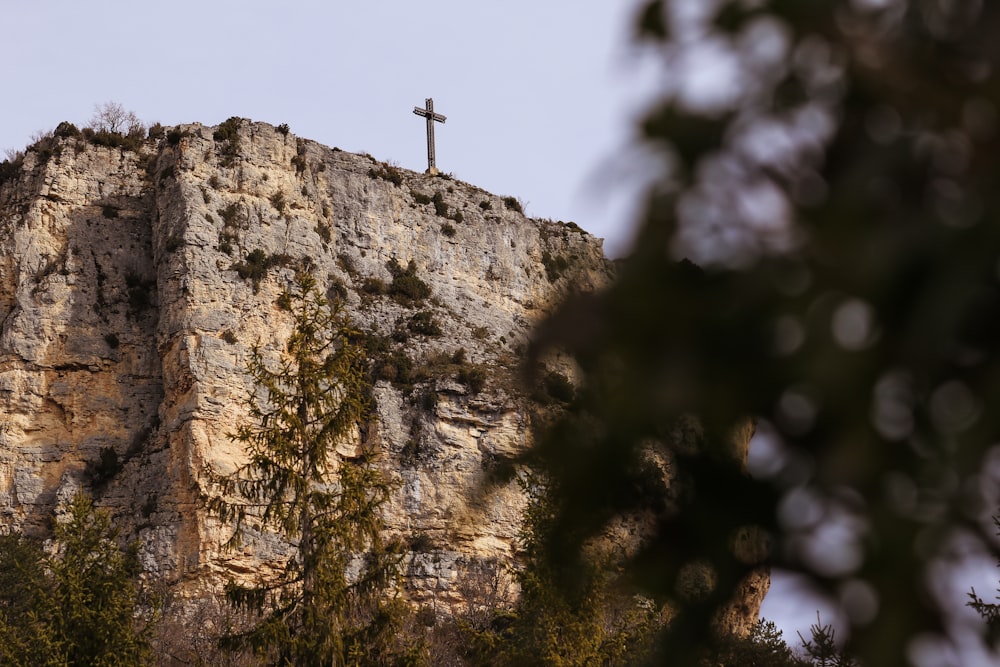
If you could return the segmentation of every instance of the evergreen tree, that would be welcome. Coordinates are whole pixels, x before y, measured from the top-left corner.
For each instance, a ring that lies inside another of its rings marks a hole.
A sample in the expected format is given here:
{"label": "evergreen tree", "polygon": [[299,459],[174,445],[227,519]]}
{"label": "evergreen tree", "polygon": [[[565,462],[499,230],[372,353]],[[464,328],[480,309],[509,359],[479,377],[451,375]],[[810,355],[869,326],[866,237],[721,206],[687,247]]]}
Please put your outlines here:
{"label": "evergreen tree", "polygon": [[393,598],[401,555],[400,545],[383,541],[381,510],[391,486],[375,462],[376,452],[362,451],[354,458],[338,453],[338,448],[353,447],[361,424],[371,411],[370,385],[362,339],[339,303],[331,303],[318,293],[314,276],[304,270],[296,273],[294,293],[286,293],[281,300],[291,311],[295,326],[280,361],[272,366],[260,345],[253,347],[248,369],[255,388],[246,401],[250,418],[232,436],[246,447],[248,461],[220,483],[224,495],[211,503],[223,521],[235,521],[234,545],[248,525],[273,530],[293,544],[294,553],[279,576],[250,586],[231,582],[225,596],[234,607],[257,615],[252,627],[224,636],[223,647],[236,650],[248,648],[275,664],[314,665],[354,665],[386,663],[393,651],[393,633],[399,623],[399,602]]}
{"label": "evergreen tree", "polygon": [[99,667],[128,667],[150,664],[150,636],[154,606],[143,600],[138,582],[140,571],[135,544],[122,550],[118,543],[118,533],[106,512],[95,510],[88,496],[77,494],[67,508],[67,518],[55,525],[55,551],[47,556],[38,542],[16,535],[0,537],[0,664],[19,666],[85,665]]}
{"label": "evergreen tree", "polygon": [[[642,118],[639,131],[667,167],[649,191],[631,256],[621,262],[614,283],[602,293],[575,299],[544,325],[536,342],[536,359],[558,350],[579,363],[578,390],[597,394],[591,439],[551,438],[541,441],[564,496],[553,530],[562,554],[574,554],[617,517],[649,502],[642,495],[626,498],[635,481],[625,472],[651,440],[671,447],[676,511],[659,514],[651,538],[627,568],[654,599],[675,595],[684,572],[701,563],[712,569],[711,594],[678,606],[661,641],[673,664],[694,664],[712,637],[712,621],[739,588],[749,565],[733,549],[732,538],[746,528],[770,533],[770,561],[835,594],[847,582],[861,583],[878,604],[852,617],[851,648],[866,665],[904,664],[914,637],[944,633],[946,608],[931,589],[938,562],[948,557],[951,541],[925,536],[962,534],[990,553],[999,551],[988,531],[970,519],[970,509],[985,500],[979,482],[1000,434],[1000,413],[987,407],[1000,386],[1000,286],[997,281],[1000,150],[1000,51],[996,47],[1000,3],[975,0],[935,1],[775,0],[770,2],[643,0],[635,26],[638,41],[664,57],[671,84]],[[772,476],[749,479],[731,454],[731,430],[748,420],[757,420],[781,456]],[[696,448],[671,443],[674,423],[693,415],[705,429]],[[728,73],[710,86],[690,85],[707,53]],[[835,548],[814,549],[836,518],[846,518]],[[783,518],[797,497],[809,497],[811,510],[788,522]]]}

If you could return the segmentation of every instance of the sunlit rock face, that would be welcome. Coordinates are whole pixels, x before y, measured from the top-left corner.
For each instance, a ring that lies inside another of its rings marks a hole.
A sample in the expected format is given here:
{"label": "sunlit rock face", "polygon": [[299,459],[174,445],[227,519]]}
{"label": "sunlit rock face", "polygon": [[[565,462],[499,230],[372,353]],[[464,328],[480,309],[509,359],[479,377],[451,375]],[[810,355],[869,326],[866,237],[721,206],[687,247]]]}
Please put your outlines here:
{"label": "sunlit rock face", "polygon": [[[231,531],[204,508],[212,474],[231,472],[244,460],[241,446],[229,436],[246,417],[245,401],[251,389],[246,370],[251,345],[260,345],[276,359],[291,328],[290,315],[277,304],[297,265],[310,264],[322,287],[344,302],[356,325],[378,343],[377,415],[359,431],[359,446],[375,447],[396,488],[387,512],[388,529],[412,544],[407,591],[415,601],[447,605],[461,599],[459,578],[476,560],[511,557],[524,499],[515,483],[481,494],[483,476],[492,461],[521,452],[530,444],[529,403],[517,381],[517,364],[531,327],[569,291],[597,290],[611,275],[599,241],[571,224],[526,218],[517,203],[445,176],[417,174],[301,139],[266,124],[242,121],[227,136],[200,125],[178,126],[135,151],[95,146],[73,136],[57,140],[54,150],[29,150],[19,171],[0,182],[0,525],[43,534],[58,503],[82,487],[140,541],[146,571],[169,582],[180,598],[202,595],[229,577],[247,575],[287,553],[287,545],[267,534],[251,535],[237,551],[222,548]],[[430,296],[418,303],[392,294],[392,259],[430,287]],[[481,387],[460,378],[462,368],[480,371]],[[553,368],[571,375],[569,366],[553,358]]]}

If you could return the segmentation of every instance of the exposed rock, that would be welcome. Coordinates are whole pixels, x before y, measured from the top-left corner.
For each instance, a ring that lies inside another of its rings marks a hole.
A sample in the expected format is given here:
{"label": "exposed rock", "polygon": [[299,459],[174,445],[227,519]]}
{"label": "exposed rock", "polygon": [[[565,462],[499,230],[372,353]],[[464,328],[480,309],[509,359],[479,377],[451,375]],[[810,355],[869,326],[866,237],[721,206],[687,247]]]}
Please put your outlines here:
{"label": "exposed rock", "polygon": [[288,549],[271,535],[250,535],[238,552],[220,548],[230,531],[204,510],[209,474],[234,470],[243,451],[228,435],[245,416],[244,400],[250,390],[245,364],[254,343],[277,356],[291,327],[290,316],[276,303],[297,265],[309,261],[321,283],[344,299],[356,324],[370,334],[385,367],[376,389],[378,420],[367,429],[365,446],[377,447],[398,489],[388,507],[388,527],[416,544],[408,582],[414,599],[447,605],[461,598],[456,582],[475,559],[510,557],[524,501],[515,484],[486,495],[475,493],[490,462],[523,451],[530,441],[529,419],[514,380],[518,355],[533,324],[569,289],[587,291],[605,285],[611,269],[598,240],[572,225],[526,218],[512,202],[451,178],[418,174],[282,133],[267,124],[241,121],[237,141],[213,139],[213,127],[182,125],[137,152],[94,146],[74,137],[59,140],[52,155],[29,150],[19,176],[0,185],[0,524],[42,533],[56,503],[79,487],[88,490],[141,540],[144,567],[172,583],[179,596],[195,596],[229,576],[247,575]]}

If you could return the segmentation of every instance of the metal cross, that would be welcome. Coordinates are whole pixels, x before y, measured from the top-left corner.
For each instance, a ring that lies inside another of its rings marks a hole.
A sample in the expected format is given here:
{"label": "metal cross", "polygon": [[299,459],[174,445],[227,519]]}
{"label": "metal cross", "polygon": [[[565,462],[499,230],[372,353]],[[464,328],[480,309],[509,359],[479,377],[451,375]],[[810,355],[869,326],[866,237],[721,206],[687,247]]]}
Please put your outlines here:
{"label": "metal cross", "polygon": [[434,175],[439,173],[436,167],[435,158],[434,133],[434,121],[444,123],[447,118],[443,115],[435,113],[433,109],[433,98],[425,98],[425,108],[414,107],[413,113],[426,117],[427,139],[428,168],[426,173]]}

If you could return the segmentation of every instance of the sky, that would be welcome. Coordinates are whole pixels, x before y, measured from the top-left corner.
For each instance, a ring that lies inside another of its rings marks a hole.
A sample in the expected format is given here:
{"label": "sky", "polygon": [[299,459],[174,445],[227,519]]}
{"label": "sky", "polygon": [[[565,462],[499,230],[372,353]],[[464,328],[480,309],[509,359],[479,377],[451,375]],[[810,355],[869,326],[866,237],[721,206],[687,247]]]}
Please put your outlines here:
{"label": "sky", "polygon": [[[165,4],[111,0],[36,0],[4,3],[0,47],[8,57],[0,71],[0,150],[25,148],[35,132],[51,130],[63,119],[84,127],[100,103],[118,102],[147,122],[217,124],[232,116],[289,125],[293,134],[418,171],[426,169],[425,122],[411,111],[430,96],[447,123],[436,126],[437,167],[495,194],[521,198],[529,215],[574,222],[604,240],[606,254],[618,257],[628,249],[639,195],[651,173],[634,141],[635,119],[660,88],[655,74],[630,47],[630,28],[637,0],[507,0],[501,4],[446,0],[287,1],[175,0]],[[797,579],[777,572],[762,614],[778,623],[793,646],[822,610],[824,622],[838,620],[829,603],[801,588]],[[977,589],[991,594],[997,580],[992,563],[980,566]],[[955,586],[959,607],[966,587],[964,579]]]}
{"label": "sky", "polygon": [[294,134],[421,172],[427,168],[425,122],[411,111],[429,96],[448,121],[435,127],[438,169],[499,195],[520,197],[529,215],[574,222],[603,239],[608,255],[620,255],[627,247],[640,178],[623,179],[635,112],[644,96],[627,35],[636,2],[625,0],[508,0],[502,3],[476,3],[459,0],[338,2],[298,0],[280,3],[255,0],[175,0],[169,3],[139,3],[120,0],[37,0],[5,3],[0,44],[10,57],[0,72],[0,83],[7,99],[0,112],[0,150],[24,148],[35,132],[49,130],[65,119],[83,127],[99,103],[118,102],[147,122],[217,124],[232,116],[290,126]]}

